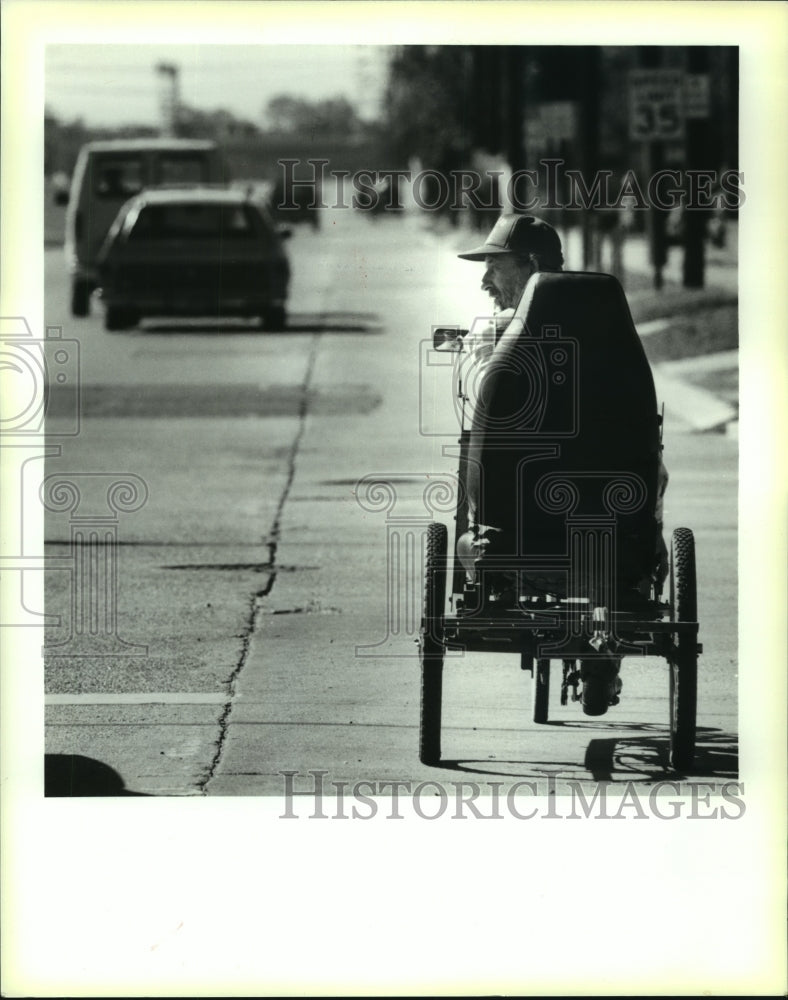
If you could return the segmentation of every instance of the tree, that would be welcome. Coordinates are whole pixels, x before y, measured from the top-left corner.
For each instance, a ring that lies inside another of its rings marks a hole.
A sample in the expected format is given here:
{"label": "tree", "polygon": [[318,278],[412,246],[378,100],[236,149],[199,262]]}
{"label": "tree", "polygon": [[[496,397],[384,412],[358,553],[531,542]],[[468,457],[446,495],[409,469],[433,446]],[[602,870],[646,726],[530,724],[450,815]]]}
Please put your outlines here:
{"label": "tree", "polygon": [[315,102],[286,94],[280,94],[268,101],[264,111],[265,118],[270,130],[295,135],[319,135],[327,137],[344,137],[357,134],[363,127],[355,107],[345,97],[334,97]]}
{"label": "tree", "polygon": [[206,110],[195,108],[181,104],[178,111],[177,133],[180,137],[191,138],[211,138],[221,141],[229,139],[254,136],[260,131],[254,124],[238,117],[228,110],[221,108]]}
{"label": "tree", "polygon": [[467,162],[471,144],[471,134],[468,125],[468,110],[470,103],[470,50],[465,46],[402,46],[396,52],[390,64],[386,91],[387,129],[392,154],[402,162],[417,156],[427,167],[438,168]]}

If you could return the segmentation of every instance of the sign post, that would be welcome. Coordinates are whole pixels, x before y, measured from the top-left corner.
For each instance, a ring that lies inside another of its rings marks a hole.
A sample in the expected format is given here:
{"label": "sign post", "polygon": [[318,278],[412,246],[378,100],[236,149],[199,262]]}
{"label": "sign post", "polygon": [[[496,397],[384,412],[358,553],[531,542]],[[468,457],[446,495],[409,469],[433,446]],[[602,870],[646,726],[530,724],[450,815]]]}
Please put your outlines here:
{"label": "sign post", "polygon": [[[691,46],[687,54],[688,59],[685,94],[685,112],[687,120],[685,152],[687,170],[702,170],[708,155],[709,120],[711,108],[711,94],[710,77],[708,73],[708,50],[703,46]],[[706,252],[705,246],[710,212],[696,205],[684,213],[683,238],[684,255],[682,266],[682,284],[688,288],[702,288],[705,282]]]}
{"label": "sign post", "polygon": [[[631,70],[629,76],[629,135],[631,140],[645,143],[649,173],[654,174],[662,167],[664,142],[683,141],[685,136],[685,75],[682,70],[657,68]],[[653,205],[648,216],[651,259],[654,270],[654,287],[660,289],[663,285],[662,272],[667,260],[666,213]]]}

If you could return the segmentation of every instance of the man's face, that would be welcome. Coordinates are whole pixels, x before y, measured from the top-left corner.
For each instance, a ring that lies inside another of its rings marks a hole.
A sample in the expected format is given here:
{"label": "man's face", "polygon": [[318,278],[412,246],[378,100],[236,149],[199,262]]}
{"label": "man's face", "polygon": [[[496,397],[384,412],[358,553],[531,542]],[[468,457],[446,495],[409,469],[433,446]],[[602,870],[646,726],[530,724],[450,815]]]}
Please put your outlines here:
{"label": "man's face", "polygon": [[496,305],[499,310],[514,308],[519,300],[526,282],[532,271],[531,266],[519,262],[512,254],[501,254],[485,256],[485,272],[483,276],[481,286],[483,291],[487,291],[494,300]]}

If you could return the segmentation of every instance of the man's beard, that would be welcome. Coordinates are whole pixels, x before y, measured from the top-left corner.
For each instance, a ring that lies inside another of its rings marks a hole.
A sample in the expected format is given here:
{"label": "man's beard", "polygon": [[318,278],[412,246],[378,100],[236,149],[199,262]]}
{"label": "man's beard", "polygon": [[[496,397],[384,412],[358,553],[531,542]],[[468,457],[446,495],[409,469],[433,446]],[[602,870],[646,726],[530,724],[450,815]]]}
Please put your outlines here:
{"label": "man's beard", "polygon": [[491,297],[497,310],[501,311],[507,308],[505,294],[500,291],[496,290],[490,292]]}
{"label": "man's beard", "polygon": [[493,301],[495,306],[499,310],[505,308],[503,294],[496,286],[488,285],[484,289]]}

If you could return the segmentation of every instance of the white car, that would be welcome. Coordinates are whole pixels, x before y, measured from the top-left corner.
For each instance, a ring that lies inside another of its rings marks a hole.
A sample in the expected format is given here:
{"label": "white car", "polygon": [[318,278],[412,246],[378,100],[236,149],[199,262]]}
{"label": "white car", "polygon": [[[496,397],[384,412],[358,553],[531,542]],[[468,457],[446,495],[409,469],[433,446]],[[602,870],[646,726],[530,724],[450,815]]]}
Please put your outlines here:
{"label": "white car", "polygon": [[66,263],[71,275],[71,313],[77,317],[83,317],[89,314],[91,292],[97,287],[97,257],[108,231],[120,208],[129,198],[146,188],[170,185],[226,184],[228,177],[225,161],[216,143],[211,140],[147,139],[95,141],[83,145],[78,156],[68,196],[62,189],[55,194],[57,204],[67,204],[65,242]]}

